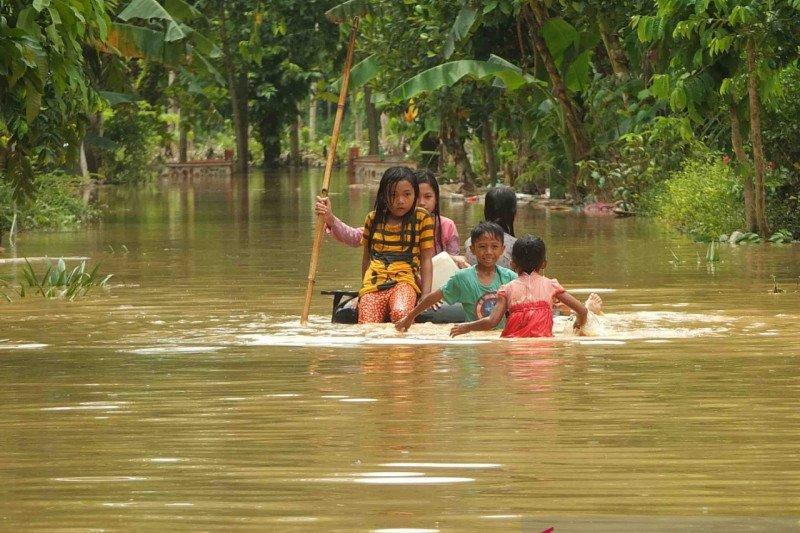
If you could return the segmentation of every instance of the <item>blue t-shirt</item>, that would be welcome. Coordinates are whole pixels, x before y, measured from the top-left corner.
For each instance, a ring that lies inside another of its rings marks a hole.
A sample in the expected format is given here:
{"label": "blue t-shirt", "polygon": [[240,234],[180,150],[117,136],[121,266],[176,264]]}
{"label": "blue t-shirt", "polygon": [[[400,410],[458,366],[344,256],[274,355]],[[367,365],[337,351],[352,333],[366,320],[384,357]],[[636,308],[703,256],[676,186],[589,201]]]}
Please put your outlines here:
{"label": "blue t-shirt", "polygon": [[[495,265],[496,273],[490,285],[485,285],[480,282],[475,266],[460,270],[451,277],[441,289],[444,301],[450,304],[461,303],[468,321],[474,321],[490,315],[497,301],[497,291],[503,285],[517,278],[517,274],[512,270]],[[505,317],[497,327],[501,328],[505,326]]]}

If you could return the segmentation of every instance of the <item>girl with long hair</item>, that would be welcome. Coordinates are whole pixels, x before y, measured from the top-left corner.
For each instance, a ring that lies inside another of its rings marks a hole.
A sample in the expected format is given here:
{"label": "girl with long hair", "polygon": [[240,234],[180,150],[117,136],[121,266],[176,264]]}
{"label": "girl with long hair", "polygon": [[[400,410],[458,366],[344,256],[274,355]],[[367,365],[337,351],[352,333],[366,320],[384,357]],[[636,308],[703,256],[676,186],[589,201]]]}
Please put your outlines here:
{"label": "girl with long hair", "polygon": [[[433,173],[426,169],[413,171],[417,180],[419,191],[417,206],[425,209],[433,216],[435,224],[434,235],[435,233],[434,246],[436,254],[444,251],[451,255],[459,266],[465,267],[469,265],[459,255],[460,244],[458,230],[453,220],[442,215],[440,211],[440,191],[438,181]],[[363,229],[349,226],[334,215],[328,198],[317,197],[315,205],[315,212],[324,216],[327,230],[331,236],[338,241],[349,246],[356,247],[361,245]]]}
{"label": "girl with long hair", "polygon": [[407,316],[415,306],[418,294],[427,295],[431,289],[434,242],[434,220],[425,208],[417,207],[419,188],[415,174],[410,168],[397,166],[387,169],[383,175],[379,186],[373,210],[366,217],[361,238],[363,248],[362,269],[362,285],[359,292],[358,323],[384,322],[388,319],[395,322]]}

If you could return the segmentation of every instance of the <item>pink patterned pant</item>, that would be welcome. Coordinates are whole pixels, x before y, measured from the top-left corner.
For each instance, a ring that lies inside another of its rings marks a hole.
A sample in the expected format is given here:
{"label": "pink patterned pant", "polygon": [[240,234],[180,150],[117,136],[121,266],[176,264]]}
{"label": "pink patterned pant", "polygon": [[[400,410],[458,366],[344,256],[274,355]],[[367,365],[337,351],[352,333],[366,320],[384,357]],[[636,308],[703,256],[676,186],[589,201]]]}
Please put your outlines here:
{"label": "pink patterned pant", "polygon": [[395,322],[407,316],[413,309],[416,303],[417,295],[415,289],[407,283],[399,283],[388,289],[365,294],[359,298],[358,311],[358,324],[386,322],[387,314],[390,321]]}

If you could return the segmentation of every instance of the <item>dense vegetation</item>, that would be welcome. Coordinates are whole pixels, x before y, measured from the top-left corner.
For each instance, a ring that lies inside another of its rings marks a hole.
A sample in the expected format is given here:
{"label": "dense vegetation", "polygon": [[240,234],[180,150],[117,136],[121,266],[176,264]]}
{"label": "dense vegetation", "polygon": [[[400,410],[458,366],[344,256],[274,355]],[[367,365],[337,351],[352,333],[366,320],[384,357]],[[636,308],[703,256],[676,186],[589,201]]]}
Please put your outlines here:
{"label": "dense vegetation", "polygon": [[[221,156],[231,150],[240,173],[253,164],[265,166],[315,164],[321,160],[332,119],[347,34],[355,17],[359,17],[358,45],[340,154],[353,144],[370,154],[407,152],[467,190],[501,181],[525,190],[582,200],[622,201],[627,209],[660,217],[678,229],[703,240],[738,229],[767,237],[781,228],[800,236],[797,213],[800,190],[800,148],[796,148],[800,115],[800,1],[698,0],[617,1],[493,0],[304,0],[122,0],[9,0],[0,5],[0,232],[18,212],[23,225],[63,224],[92,215],[80,202],[54,200],[58,195],[75,197],[89,180],[124,183],[153,179],[165,161]],[[48,216],[37,213],[47,193]]]}

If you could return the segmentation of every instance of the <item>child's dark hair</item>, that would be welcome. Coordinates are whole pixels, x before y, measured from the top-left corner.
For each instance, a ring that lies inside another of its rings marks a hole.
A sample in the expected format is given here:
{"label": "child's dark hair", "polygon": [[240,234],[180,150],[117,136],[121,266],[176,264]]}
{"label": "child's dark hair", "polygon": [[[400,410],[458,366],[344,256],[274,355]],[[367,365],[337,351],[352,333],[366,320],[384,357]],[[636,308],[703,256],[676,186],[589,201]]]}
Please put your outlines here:
{"label": "child's dark hair", "polygon": [[470,241],[473,245],[480,236],[487,235],[497,238],[501,243],[504,242],[504,231],[502,227],[496,223],[488,221],[482,221],[473,228],[470,235]]}
{"label": "child's dark hair", "polygon": [[[398,184],[403,181],[407,181],[412,185],[414,193],[414,201],[411,208],[404,216],[401,223],[401,229],[400,242],[413,242],[416,228],[416,204],[419,194],[419,188],[414,171],[408,167],[402,166],[396,166],[389,168],[383,173],[376,196],[374,207],[375,215],[372,222],[367,239],[367,249],[371,251],[374,232],[376,227],[386,222],[389,214],[389,207]],[[410,229],[412,238],[408,238],[407,233]]]}
{"label": "child's dark hair", "polygon": [[485,220],[497,223],[506,232],[514,237],[514,221],[517,209],[517,199],[515,191],[509,187],[503,186],[490,188],[485,197],[484,214]]}
{"label": "child's dark hair", "polygon": [[440,190],[439,185],[434,173],[427,169],[419,169],[414,171],[418,185],[427,184],[432,188],[435,196],[435,205],[431,213],[434,219],[435,225],[434,236],[435,234],[435,240],[440,250],[444,250],[444,246],[442,238],[441,225],[440,205],[439,201],[440,197]]}
{"label": "child's dark hair", "polygon": [[546,249],[544,241],[539,237],[531,235],[526,235],[517,239],[512,248],[512,252],[511,256],[514,263],[520,270],[528,274],[541,269],[546,259]]}

